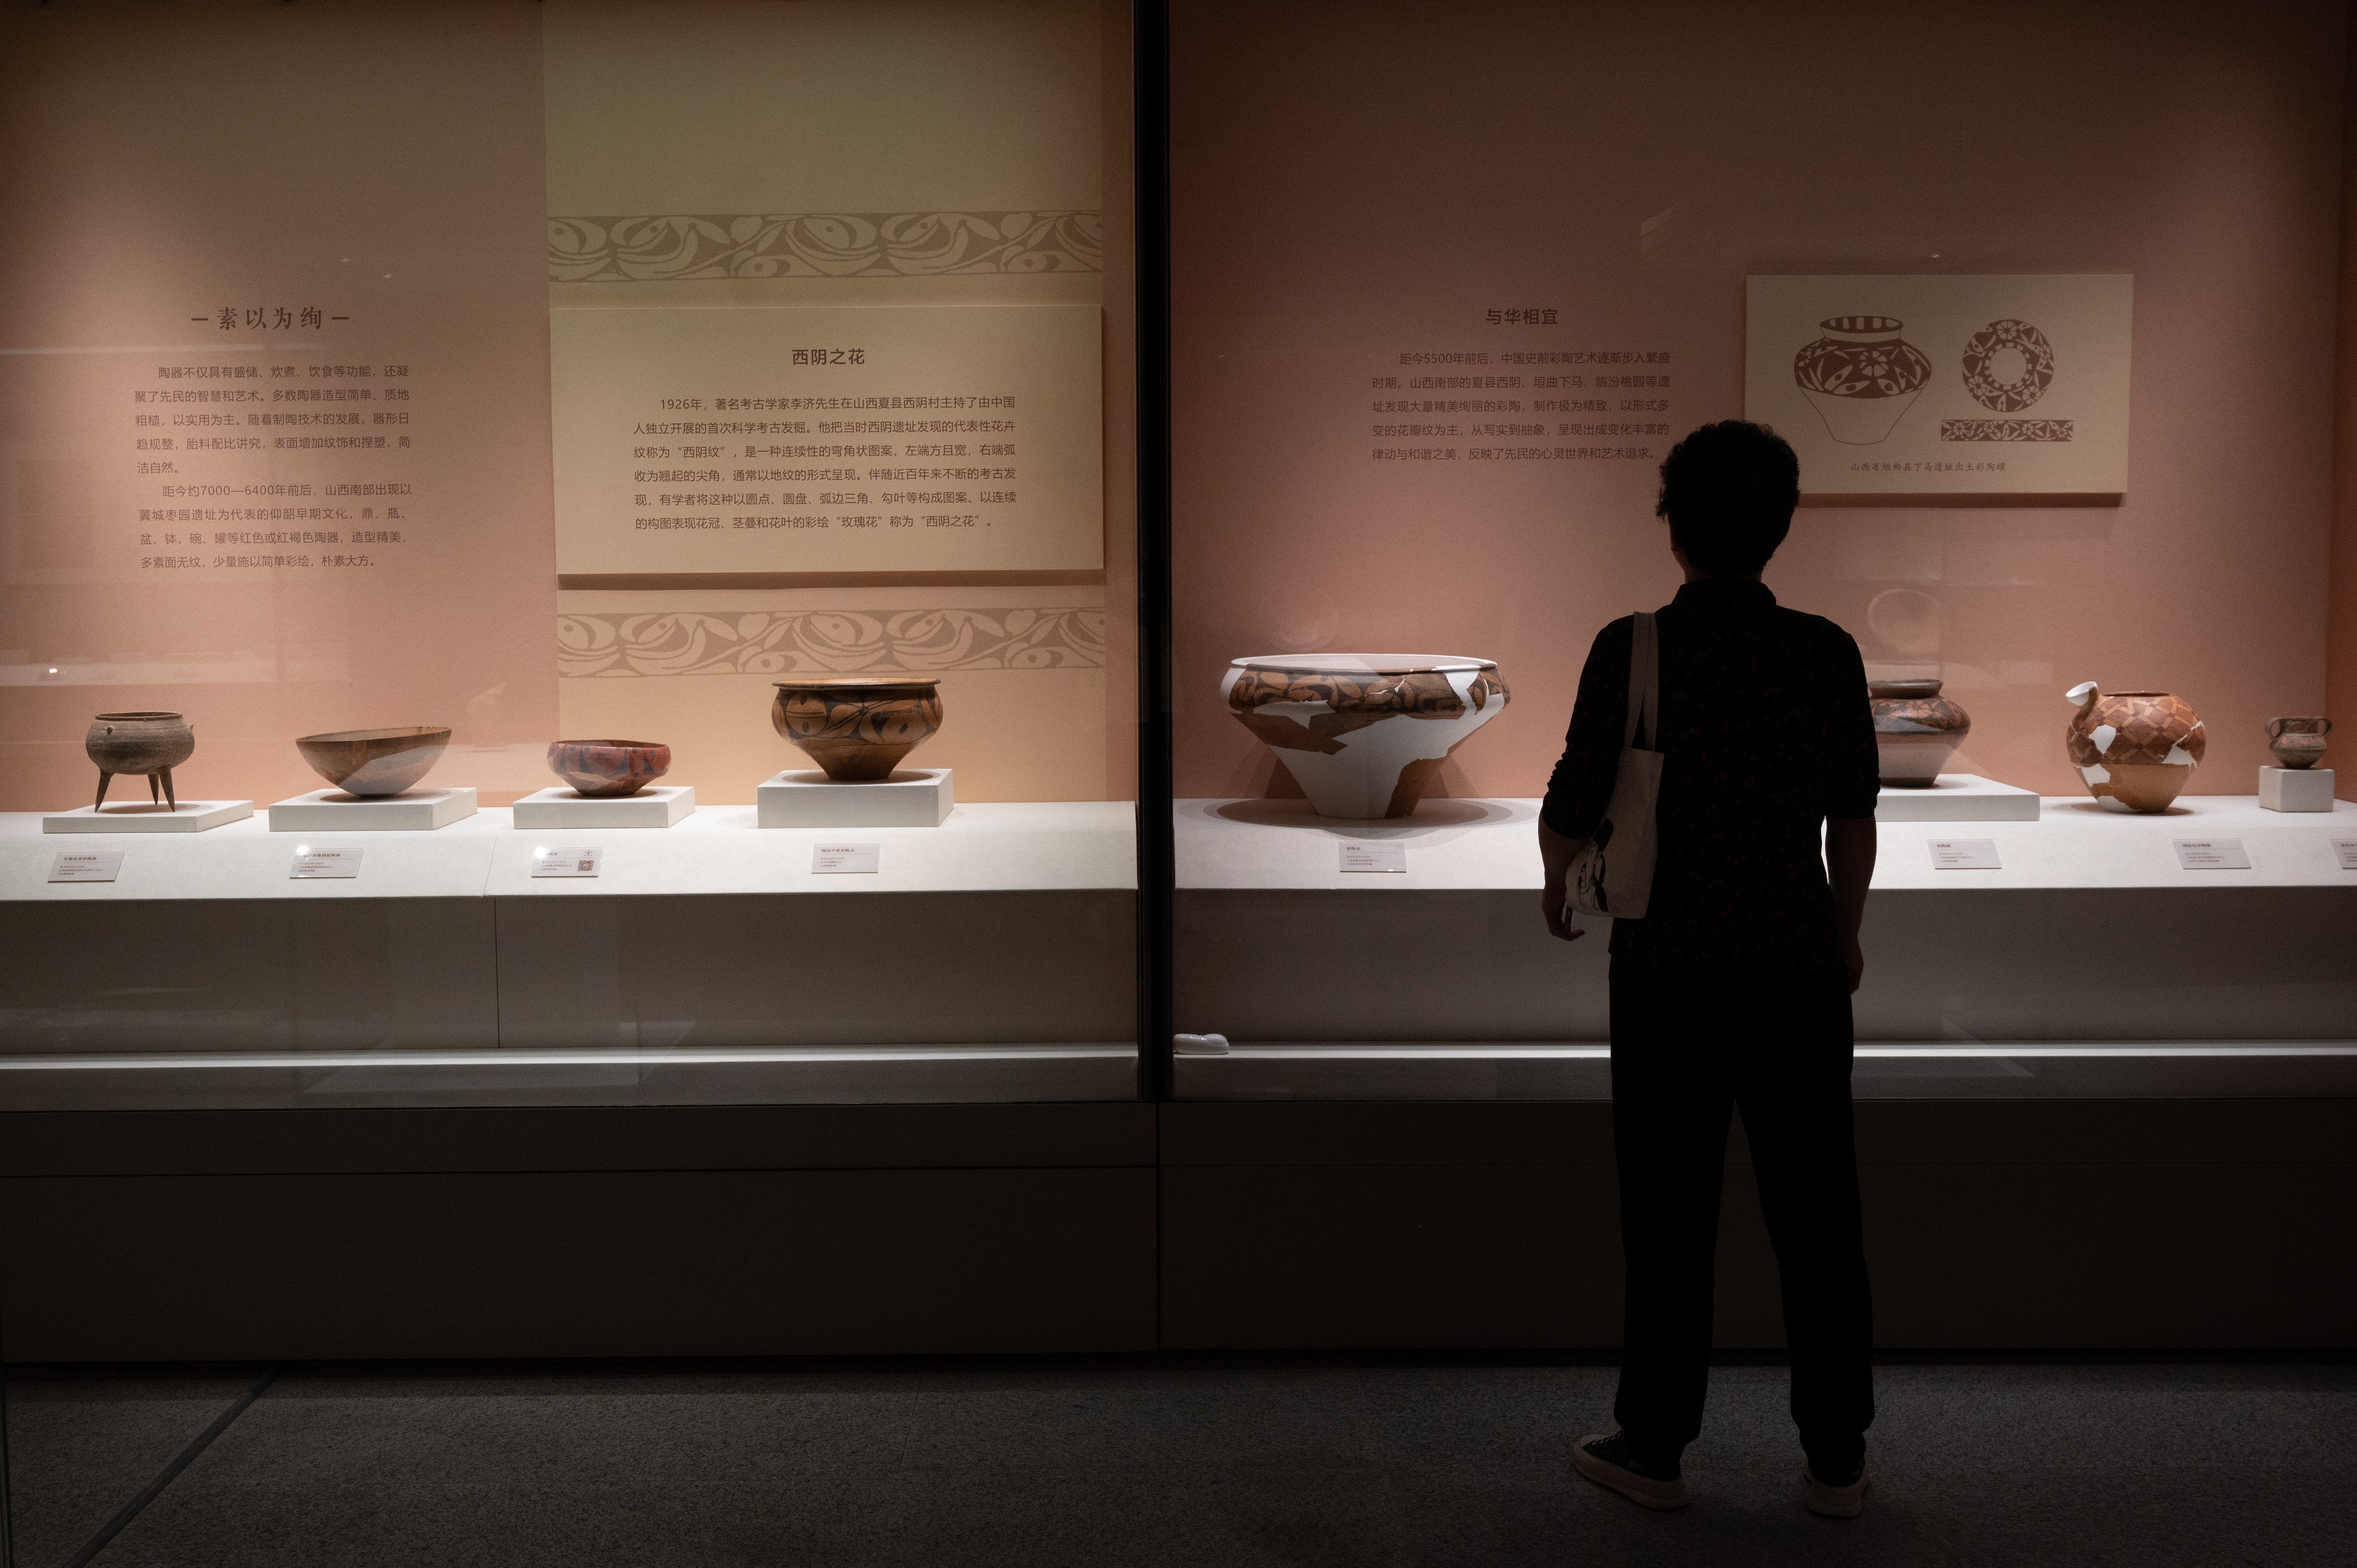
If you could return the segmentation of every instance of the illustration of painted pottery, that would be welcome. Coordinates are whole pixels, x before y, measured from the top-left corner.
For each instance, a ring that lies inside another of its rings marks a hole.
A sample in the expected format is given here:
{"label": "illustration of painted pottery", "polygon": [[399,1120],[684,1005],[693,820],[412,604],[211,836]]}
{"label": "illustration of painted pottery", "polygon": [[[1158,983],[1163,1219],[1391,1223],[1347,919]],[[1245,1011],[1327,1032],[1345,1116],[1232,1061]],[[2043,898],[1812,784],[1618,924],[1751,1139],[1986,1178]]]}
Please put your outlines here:
{"label": "illustration of painted pottery", "polygon": [[1349,820],[1410,816],[1449,753],[1503,709],[1510,696],[1494,662],[1476,658],[1424,655],[1324,653],[1244,658],[1231,662],[1222,689],[1231,712],[1275,753],[1320,815]]}
{"label": "illustration of painted pottery", "polygon": [[1801,349],[1794,360],[1794,381],[1821,415],[1833,440],[1865,446],[1884,441],[1929,381],[1932,371],[1928,358],[1900,337],[1903,321],[1879,316],[1844,316],[1823,320],[1822,336]]}
{"label": "illustration of painted pottery", "polygon": [[2280,766],[2287,769],[2308,769],[2323,758],[2332,725],[2330,719],[2319,716],[2276,717],[2268,723],[2269,749]]}
{"label": "illustration of painted pottery", "polygon": [[297,738],[296,745],[306,762],[331,785],[357,797],[380,798],[398,795],[418,782],[440,758],[452,733],[447,726],[402,726],[318,734]]}
{"label": "illustration of painted pottery", "polygon": [[100,771],[93,810],[102,807],[112,779],[118,774],[145,775],[150,783],[151,803],[160,800],[176,811],[178,802],[170,770],[190,757],[195,743],[192,725],[179,713],[142,711],[96,714],[86,736],[86,753]]}
{"label": "illustration of painted pottery", "polygon": [[1900,787],[1931,788],[1970,729],[1971,718],[1960,705],[1940,695],[1943,682],[1936,680],[1869,681],[1868,689],[1882,784]]}
{"label": "illustration of painted pottery", "polygon": [[616,739],[561,740],[550,745],[546,757],[551,770],[583,797],[613,798],[631,796],[667,773],[673,760],[669,747],[660,743]]}
{"label": "illustration of painted pottery", "polygon": [[941,729],[943,711],[936,677],[852,677],[776,682],[770,718],[778,733],[807,753],[833,781],[884,781],[909,753]]}
{"label": "illustration of painted pottery", "polygon": [[2070,689],[2065,697],[2079,705],[2067,732],[2068,755],[2101,806],[2121,811],[2155,812],[2165,811],[2188,784],[2207,746],[2202,723],[2184,700],[2158,691],[2104,694],[2090,681]]}

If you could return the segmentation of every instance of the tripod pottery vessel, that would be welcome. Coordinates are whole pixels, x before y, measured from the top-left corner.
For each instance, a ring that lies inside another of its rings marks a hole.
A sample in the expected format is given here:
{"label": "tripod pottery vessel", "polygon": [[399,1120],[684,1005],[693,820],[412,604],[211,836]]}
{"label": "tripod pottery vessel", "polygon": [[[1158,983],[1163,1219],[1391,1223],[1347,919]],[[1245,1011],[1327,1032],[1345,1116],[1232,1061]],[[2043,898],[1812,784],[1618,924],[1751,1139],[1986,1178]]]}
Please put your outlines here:
{"label": "tripod pottery vessel", "polygon": [[770,718],[778,733],[807,753],[834,782],[886,781],[909,753],[941,729],[943,713],[936,677],[852,677],[776,682]]}
{"label": "tripod pottery vessel", "polygon": [[1900,680],[1868,682],[1881,782],[1890,786],[1930,788],[1970,730],[1971,718],[1960,705],[1940,695],[1941,680]]}
{"label": "tripod pottery vessel", "polygon": [[1821,336],[1800,349],[1794,360],[1794,381],[1821,415],[1833,440],[1852,445],[1878,444],[1886,438],[1931,379],[1930,360],[1900,336],[1903,321],[1880,316],[1843,316],[1821,321]]}
{"label": "tripod pottery vessel", "polygon": [[357,797],[382,798],[398,795],[418,782],[440,758],[452,733],[442,726],[402,726],[319,734],[297,738],[296,744],[307,763],[331,785]]}
{"label": "tripod pottery vessel", "polygon": [[177,798],[170,770],[191,757],[195,743],[192,725],[179,713],[142,711],[96,714],[85,737],[86,754],[101,771],[92,811],[102,808],[112,779],[118,774],[146,775],[151,788],[151,802],[159,799],[177,811]]}
{"label": "tripod pottery vessel", "polygon": [[667,773],[673,757],[664,744],[617,739],[561,740],[550,745],[546,757],[551,770],[584,798],[617,798],[633,795]]}
{"label": "tripod pottery vessel", "polygon": [[2188,703],[2170,693],[2153,692],[2104,693],[2090,681],[2070,689],[2065,697],[2079,705],[2065,736],[2069,757],[2101,806],[2115,811],[2143,812],[2165,811],[2187,785],[2207,749],[2202,723]]}
{"label": "tripod pottery vessel", "polygon": [[2322,716],[2276,717],[2267,724],[2269,748],[2280,767],[2289,769],[2308,769],[2322,759],[2327,749],[2327,739],[2333,726],[2330,719]]}
{"label": "tripod pottery vessel", "polygon": [[1448,756],[1475,731],[1501,713],[1510,696],[1493,661],[1469,657],[1379,653],[1324,653],[1239,658],[1229,666],[1221,690],[1232,714],[1272,750],[1321,816],[1362,820],[1410,816]]}

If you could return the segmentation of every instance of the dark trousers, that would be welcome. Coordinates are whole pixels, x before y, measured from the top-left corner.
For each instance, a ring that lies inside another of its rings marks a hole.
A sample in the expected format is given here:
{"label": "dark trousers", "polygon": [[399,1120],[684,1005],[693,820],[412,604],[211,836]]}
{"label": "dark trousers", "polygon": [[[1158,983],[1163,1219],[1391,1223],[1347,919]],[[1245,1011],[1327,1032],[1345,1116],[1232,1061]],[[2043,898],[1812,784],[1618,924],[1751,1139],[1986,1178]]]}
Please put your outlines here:
{"label": "dark trousers", "polygon": [[1830,954],[1822,961],[1728,968],[1615,955],[1610,971],[1613,1115],[1626,1274],[1623,1361],[1614,1414],[1641,1453],[1674,1452],[1699,1434],[1713,1330],[1713,1267],[1730,1112],[1740,1110],[1781,1278],[1782,1310],[1791,1359],[1791,1408],[1806,1452],[1827,1471],[1855,1465],[1873,1413],[1871,1299],[1863,1241],[1851,1109],[1852,1020],[1846,976]]}

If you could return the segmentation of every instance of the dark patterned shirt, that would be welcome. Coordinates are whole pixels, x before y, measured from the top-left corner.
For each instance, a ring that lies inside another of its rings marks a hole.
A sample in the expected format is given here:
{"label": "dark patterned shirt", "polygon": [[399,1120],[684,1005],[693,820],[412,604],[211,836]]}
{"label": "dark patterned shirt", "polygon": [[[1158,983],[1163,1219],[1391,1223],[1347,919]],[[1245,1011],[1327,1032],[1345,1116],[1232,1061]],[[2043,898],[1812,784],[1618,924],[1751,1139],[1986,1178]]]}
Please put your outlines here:
{"label": "dark patterned shirt", "polygon": [[[1838,940],[1835,907],[1822,856],[1823,819],[1872,817],[1878,789],[1877,751],[1861,656],[1854,639],[1831,620],[1780,607],[1764,584],[1717,577],[1685,585],[1659,614],[1661,723],[1655,747],[1665,754],[1656,812],[1658,859],[1645,918],[1614,921],[1612,952],[1693,961],[1778,959],[1821,953]],[[1564,755],[1555,770],[1541,814],[1552,829],[1574,840],[1591,837],[1612,793],[1625,720],[1634,618],[1621,618],[1599,631],[1584,669]]]}

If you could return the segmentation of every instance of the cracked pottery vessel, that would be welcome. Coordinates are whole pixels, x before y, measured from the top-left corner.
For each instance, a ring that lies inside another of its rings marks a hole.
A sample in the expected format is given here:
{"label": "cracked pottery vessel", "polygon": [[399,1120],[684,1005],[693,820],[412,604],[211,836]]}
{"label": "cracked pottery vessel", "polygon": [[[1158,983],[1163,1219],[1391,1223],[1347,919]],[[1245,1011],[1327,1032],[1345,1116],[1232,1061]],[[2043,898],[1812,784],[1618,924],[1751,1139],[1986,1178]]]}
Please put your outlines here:
{"label": "cracked pottery vessel", "polygon": [[2274,717],[2266,727],[2270,750],[2279,766],[2287,769],[2308,769],[2321,760],[2327,751],[2327,739],[2333,726],[2330,720],[2323,716]]}
{"label": "cracked pottery vessel", "polygon": [[1934,785],[1939,775],[1970,731],[1971,718],[1960,705],[1941,695],[1941,680],[1869,681],[1868,691],[1878,748],[1879,778],[1885,785],[1927,789]]}
{"label": "cracked pottery vessel", "polygon": [[371,799],[396,796],[418,782],[439,760],[452,733],[447,726],[401,726],[319,734],[297,738],[296,745],[306,762],[331,785],[353,796]]}
{"label": "cracked pottery vessel", "polygon": [[112,779],[119,773],[146,776],[151,788],[151,803],[159,798],[176,811],[178,802],[170,770],[191,757],[195,744],[192,725],[177,712],[141,711],[96,714],[85,737],[86,754],[101,771],[92,811],[102,808]]}
{"label": "cracked pottery vessel", "polygon": [[2164,811],[2187,785],[2207,749],[2202,723],[2189,703],[2170,693],[2155,692],[2104,693],[2090,681],[2070,689],[2065,697],[2079,705],[2065,736],[2068,755],[2099,804],[2113,811],[2145,812]]}
{"label": "cracked pottery vessel", "polygon": [[1232,661],[1221,691],[1232,714],[1274,752],[1320,816],[1362,820],[1409,816],[1450,752],[1504,709],[1510,695],[1492,661],[1475,658],[1429,655],[1328,653],[1244,658]]}
{"label": "cracked pottery vessel", "polygon": [[1820,322],[1822,336],[1804,346],[1794,357],[1795,383],[1819,413],[1834,441],[1854,445],[1878,444],[1886,439],[1932,377],[1930,360],[1900,336],[1904,323],[1898,318],[1862,315],[1831,317]]}
{"label": "cracked pottery vessel", "polygon": [[616,739],[560,740],[550,745],[546,758],[551,770],[581,796],[590,798],[619,798],[633,795],[668,772],[672,758],[669,747],[663,744]]}
{"label": "cracked pottery vessel", "polygon": [[936,677],[850,677],[776,682],[770,718],[778,733],[805,752],[835,782],[886,781],[907,755],[940,729],[944,715]]}

